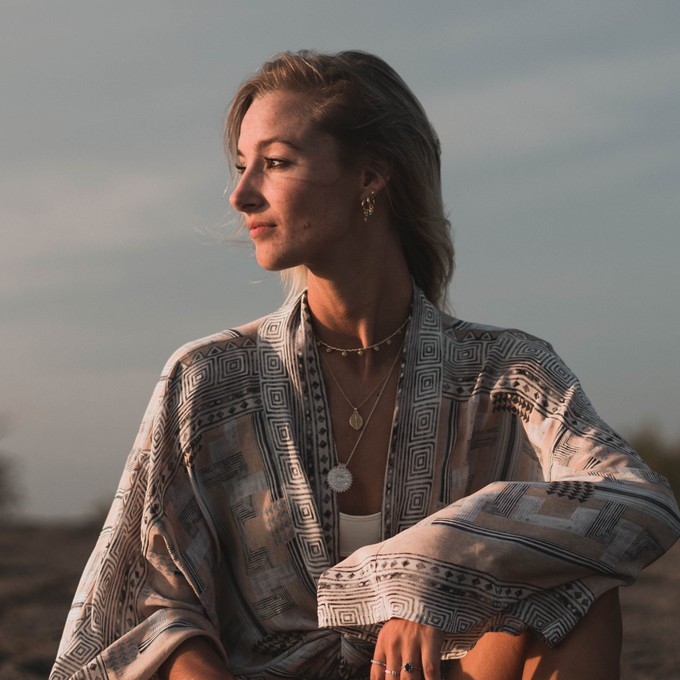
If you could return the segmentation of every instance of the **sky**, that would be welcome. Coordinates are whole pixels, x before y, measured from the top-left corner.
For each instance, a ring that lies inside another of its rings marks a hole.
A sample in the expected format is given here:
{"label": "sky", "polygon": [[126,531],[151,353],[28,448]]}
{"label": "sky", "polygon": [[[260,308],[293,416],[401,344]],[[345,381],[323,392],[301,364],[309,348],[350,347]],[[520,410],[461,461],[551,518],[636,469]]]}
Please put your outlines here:
{"label": "sky", "polygon": [[601,417],[625,435],[649,423],[668,438],[679,436],[680,255],[680,4],[672,0],[554,0],[381,1],[213,0],[59,0],[3,0],[0,17],[0,451],[12,463],[24,518],[74,519],[99,512],[110,503],[148,399],[167,356],[185,342],[258,317],[276,308],[283,299],[277,275],[259,270],[249,245],[233,242],[234,218],[224,190],[232,181],[220,141],[225,110],[239,83],[269,57],[282,50],[366,50],[380,55],[398,71],[421,100],[442,140],[444,199],[453,225],[457,267],[449,295],[457,317],[522,329],[549,340],[578,376]]}

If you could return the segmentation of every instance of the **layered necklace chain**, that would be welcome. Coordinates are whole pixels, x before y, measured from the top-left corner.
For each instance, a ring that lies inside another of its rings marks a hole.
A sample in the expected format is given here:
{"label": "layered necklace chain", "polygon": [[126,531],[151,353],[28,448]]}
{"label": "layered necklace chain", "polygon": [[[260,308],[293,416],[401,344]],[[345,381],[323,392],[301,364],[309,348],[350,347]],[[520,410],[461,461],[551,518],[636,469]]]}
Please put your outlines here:
{"label": "layered necklace chain", "polygon": [[[361,441],[371,419],[391,378],[393,372],[402,354],[403,343],[387,372],[359,405],[354,406],[341,387],[328,362],[324,362],[330,374],[343,397],[353,410],[349,420],[350,426],[359,433],[345,462],[339,462],[330,469],[326,480],[329,487],[334,493],[344,493],[352,487],[353,477],[348,467]],[[358,409],[365,404],[379,388],[378,394],[366,418],[362,417]]]}
{"label": "layered necklace chain", "polygon": [[[322,357],[324,363],[329,373],[340,393],[352,410],[348,423],[354,430],[359,431],[368,420],[363,418],[359,410],[365,404],[381,385],[383,385],[391,373],[392,366],[384,376],[382,376],[376,384],[358,405],[354,405],[345,392],[339,382],[328,361]],[[377,401],[380,399],[380,394]]]}

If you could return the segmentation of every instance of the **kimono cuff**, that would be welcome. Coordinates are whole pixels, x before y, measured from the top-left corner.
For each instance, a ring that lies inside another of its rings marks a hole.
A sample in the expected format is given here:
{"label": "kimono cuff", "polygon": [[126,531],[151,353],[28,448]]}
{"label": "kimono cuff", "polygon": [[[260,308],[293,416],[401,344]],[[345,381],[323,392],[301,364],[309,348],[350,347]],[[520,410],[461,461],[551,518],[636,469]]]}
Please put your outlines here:
{"label": "kimono cuff", "polygon": [[[227,664],[228,660],[218,633],[205,617],[191,611],[175,609],[155,611],[144,623],[142,631],[139,626],[131,630],[102,652],[100,660],[109,677],[118,680],[131,680],[142,677],[151,677],[182,643],[194,637],[200,636],[208,639],[217,652]],[[111,669],[126,669],[121,673],[117,673]]]}

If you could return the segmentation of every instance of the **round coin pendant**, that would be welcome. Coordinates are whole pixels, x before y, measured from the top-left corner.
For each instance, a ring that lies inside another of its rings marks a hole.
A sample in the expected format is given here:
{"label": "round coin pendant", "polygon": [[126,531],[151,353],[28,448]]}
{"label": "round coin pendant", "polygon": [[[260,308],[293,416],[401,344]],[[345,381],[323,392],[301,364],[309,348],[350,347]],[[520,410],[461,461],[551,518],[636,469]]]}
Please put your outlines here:
{"label": "round coin pendant", "polygon": [[352,474],[344,464],[340,463],[332,468],[327,475],[327,483],[331,490],[336,493],[342,493],[347,491],[351,487],[353,480]]}
{"label": "round coin pendant", "polygon": [[355,407],[349,419],[349,423],[352,428],[357,431],[361,429],[364,423],[364,419]]}

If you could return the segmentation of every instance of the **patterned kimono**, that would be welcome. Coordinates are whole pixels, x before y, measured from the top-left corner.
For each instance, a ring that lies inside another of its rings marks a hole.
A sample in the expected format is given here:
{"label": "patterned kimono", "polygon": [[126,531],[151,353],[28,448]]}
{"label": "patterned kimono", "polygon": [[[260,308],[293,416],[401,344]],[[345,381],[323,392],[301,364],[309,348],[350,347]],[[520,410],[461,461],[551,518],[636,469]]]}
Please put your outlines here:
{"label": "patterned kimono", "polygon": [[550,645],[560,642],[604,591],[633,581],[641,569],[668,549],[680,531],[678,508],[665,480],[649,469],[621,438],[599,419],[574,376],[546,343],[522,332],[475,325],[443,315],[415,290],[410,328],[406,337],[384,483],[381,543],[362,548],[339,563],[337,498],[324,483],[329,469],[337,462],[326,393],[305,296],[260,321],[186,345],[171,358],[152,397],[106,523],[76,593],[51,678],[119,678],[127,680],[150,678],[179,643],[197,634],[209,637],[239,679],[305,678],[314,679],[368,678],[371,653],[381,622],[395,616],[438,627],[447,633],[442,658],[461,657],[485,631],[536,631]]}

